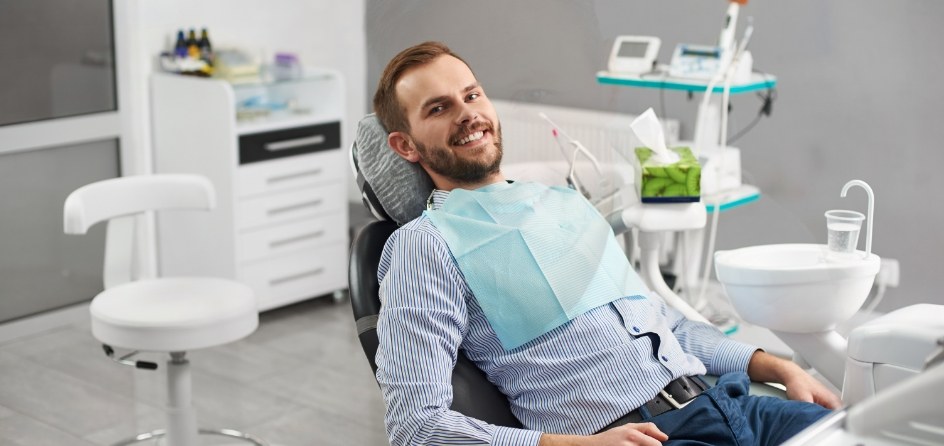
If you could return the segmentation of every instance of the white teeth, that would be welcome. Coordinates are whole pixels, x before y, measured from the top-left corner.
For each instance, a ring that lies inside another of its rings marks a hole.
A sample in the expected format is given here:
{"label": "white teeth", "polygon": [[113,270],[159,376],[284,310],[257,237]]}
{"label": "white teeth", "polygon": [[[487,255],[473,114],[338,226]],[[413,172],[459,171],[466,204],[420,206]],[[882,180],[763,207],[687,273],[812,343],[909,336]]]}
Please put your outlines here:
{"label": "white teeth", "polygon": [[470,142],[479,140],[480,139],[484,136],[484,132],[480,131],[469,135],[462,139],[458,141],[459,145],[463,145]]}

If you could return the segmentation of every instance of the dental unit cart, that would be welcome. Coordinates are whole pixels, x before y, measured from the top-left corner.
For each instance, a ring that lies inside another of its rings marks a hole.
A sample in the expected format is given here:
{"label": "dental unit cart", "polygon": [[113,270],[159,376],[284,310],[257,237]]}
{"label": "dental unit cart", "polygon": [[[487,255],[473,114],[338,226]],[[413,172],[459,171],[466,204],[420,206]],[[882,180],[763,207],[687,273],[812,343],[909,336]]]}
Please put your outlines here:
{"label": "dental unit cart", "polygon": [[[345,180],[346,164],[341,142],[344,95],[343,77],[333,70],[311,70],[300,78],[287,80],[257,79],[247,84],[159,73],[151,78],[154,139],[154,170],[159,173],[191,173],[208,177],[217,190],[217,207],[208,213],[163,213],[157,220],[159,267],[164,275],[208,275],[234,279],[253,287],[260,311],[331,293],[339,300],[347,286],[348,218]],[[186,234],[202,234],[198,239]]]}
{"label": "dental unit cart", "polygon": [[[710,159],[706,162],[702,154],[698,155],[703,164],[702,182],[703,200],[708,213],[728,211],[760,199],[760,191],[756,186],[741,184],[740,154],[739,149],[728,147],[724,151],[724,171],[719,171],[722,164],[714,161],[720,160],[720,156]],[[597,80],[600,84],[617,86],[673,90],[689,92],[704,92],[708,84],[707,80],[673,78],[666,75],[654,75],[615,73],[600,70],[597,74]],[[694,287],[698,280],[697,274],[701,265],[700,259],[703,255],[704,229],[697,229],[684,232],[685,244],[688,248],[685,255],[686,265],[682,268],[685,272],[684,276],[679,278],[689,288]],[[774,88],[777,82],[776,77],[754,73],[749,83],[731,85],[730,94],[742,94]],[[720,101],[712,97],[710,110],[700,110],[697,122],[705,126],[718,127],[721,105]],[[724,87],[719,85],[712,90],[713,96],[720,96]],[[695,146],[693,141],[681,141],[676,145],[685,146]],[[720,186],[711,187],[712,183]],[[702,115],[707,114],[712,117],[706,117]]]}
{"label": "dental unit cart", "polygon": [[[727,145],[727,106],[730,95],[772,90],[777,85],[777,78],[771,75],[751,72],[752,57],[746,48],[754,29],[750,19],[740,43],[734,41],[734,36],[739,8],[748,0],[731,0],[717,45],[710,48],[715,56],[715,63],[694,67],[693,62],[705,63],[707,46],[681,44],[676,48],[671,65],[656,65],[653,70],[646,72],[629,72],[599,71],[596,76],[598,84],[704,93],[696,114],[694,141],[681,141],[676,145],[689,147],[701,163],[701,201],[708,213],[714,214],[708,239],[708,249],[712,250],[717,224],[718,213],[756,201],[761,195],[755,186],[742,184],[740,150]],[[705,241],[705,229],[700,228],[680,232],[678,236],[679,245],[672,269],[677,273],[688,302],[699,312],[709,307],[705,296],[710,258],[705,259],[705,276],[699,279]],[[715,322],[727,333],[731,334],[739,328],[735,320],[720,318]]]}

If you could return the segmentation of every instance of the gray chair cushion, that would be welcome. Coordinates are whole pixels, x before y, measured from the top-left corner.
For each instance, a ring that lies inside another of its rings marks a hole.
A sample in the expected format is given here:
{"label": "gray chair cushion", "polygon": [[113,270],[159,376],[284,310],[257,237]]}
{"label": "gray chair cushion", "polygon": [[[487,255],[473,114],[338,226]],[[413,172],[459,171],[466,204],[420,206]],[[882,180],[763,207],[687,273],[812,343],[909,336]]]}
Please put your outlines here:
{"label": "gray chair cushion", "polygon": [[374,114],[368,114],[358,124],[352,155],[357,182],[366,206],[380,219],[389,218],[401,225],[419,216],[425,208],[426,202],[434,187],[433,182],[419,164],[409,162],[397,155],[387,144],[388,133]]}

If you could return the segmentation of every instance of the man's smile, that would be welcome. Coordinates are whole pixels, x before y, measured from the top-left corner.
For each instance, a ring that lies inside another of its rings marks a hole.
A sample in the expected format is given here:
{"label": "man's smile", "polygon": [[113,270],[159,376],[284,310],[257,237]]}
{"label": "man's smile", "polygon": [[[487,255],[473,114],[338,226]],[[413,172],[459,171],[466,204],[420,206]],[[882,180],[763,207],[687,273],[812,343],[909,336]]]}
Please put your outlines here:
{"label": "man's smile", "polygon": [[469,129],[464,129],[451,139],[451,145],[468,148],[486,144],[490,141],[491,130],[491,126],[487,124],[485,124]]}
{"label": "man's smile", "polygon": [[474,141],[478,141],[480,139],[484,136],[484,132],[480,131],[471,134],[459,140],[458,144],[461,145]]}

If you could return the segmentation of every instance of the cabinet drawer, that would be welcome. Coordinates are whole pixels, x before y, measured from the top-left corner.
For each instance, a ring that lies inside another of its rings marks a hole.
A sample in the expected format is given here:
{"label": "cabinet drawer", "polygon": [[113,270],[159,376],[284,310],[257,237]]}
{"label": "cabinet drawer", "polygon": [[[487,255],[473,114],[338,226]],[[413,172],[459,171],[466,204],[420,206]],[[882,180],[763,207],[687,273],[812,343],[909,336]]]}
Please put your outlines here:
{"label": "cabinet drawer", "polygon": [[250,286],[256,293],[260,311],[345,288],[348,284],[346,279],[348,247],[347,243],[335,243],[316,249],[310,249],[280,257],[240,265],[237,272],[238,280]]}
{"label": "cabinet drawer", "polygon": [[278,191],[342,180],[346,178],[345,174],[347,166],[341,149],[327,151],[241,166],[236,173],[237,191],[238,196],[243,197],[263,194]]}
{"label": "cabinet drawer", "polygon": [[239,138],[239,164],[246,164],[332,149],[340,148],[340,122],[332,122],[330,123],[244,135]]}
{"label": "cabinet drawer", "polygon": [[238,235],[238,241],[237,256],[239,261],[250,261],[318,247],[333,242],[344,242],[346,237],[346,220],[340,212],[323,217],[282,224],[245,233]]}
{"label": "cabinet drawer", "polygon": [[346,203],[346,189],[342,183],[336,182],[317,187],[305,188],[248,199],[240,200],[237,204],[237,225],[239,230],[258,228],[272,224],[294,221],[306,218],[320,216],[339,211]]}

